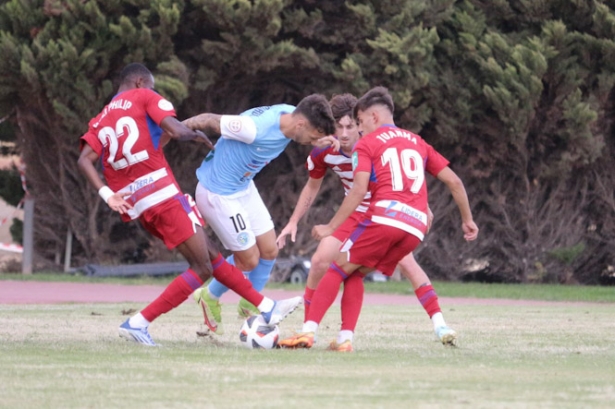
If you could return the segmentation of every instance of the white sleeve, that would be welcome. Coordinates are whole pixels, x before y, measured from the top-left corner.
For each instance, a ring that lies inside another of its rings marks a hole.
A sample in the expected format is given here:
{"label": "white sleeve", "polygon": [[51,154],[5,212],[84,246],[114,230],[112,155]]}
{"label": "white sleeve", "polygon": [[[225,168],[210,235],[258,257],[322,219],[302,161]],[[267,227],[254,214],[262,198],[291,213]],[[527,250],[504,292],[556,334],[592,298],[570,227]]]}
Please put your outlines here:
{"label": "white sleeve", "polygon": [[231,115],[222,115],[220,121],[221,137],[228,139],[231,139],[243,142],[247,144],[253,143],[256,137],[256,125],[252,118],[247,116]]}

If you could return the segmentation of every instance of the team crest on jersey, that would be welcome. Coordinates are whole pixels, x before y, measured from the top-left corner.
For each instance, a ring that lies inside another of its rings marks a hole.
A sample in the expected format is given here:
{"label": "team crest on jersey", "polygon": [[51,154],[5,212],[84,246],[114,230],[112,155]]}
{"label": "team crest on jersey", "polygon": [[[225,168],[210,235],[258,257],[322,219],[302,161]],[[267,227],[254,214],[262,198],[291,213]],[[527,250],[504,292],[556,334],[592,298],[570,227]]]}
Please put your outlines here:
{"label": "team crest on jersey", "polygon": [[237,235],[237,241],[240,245],[244,245],[248,243],[249,237],[248,233],[244,232],[241,232],[241,233]]}
{"label": "team crest on jersey", "polygon": [[234,133],[238,133],[240,132],[242,128],[242,124],[240,120],[236,119],[237,120],[231,120],[228,125],[229,126],[229,130]]}

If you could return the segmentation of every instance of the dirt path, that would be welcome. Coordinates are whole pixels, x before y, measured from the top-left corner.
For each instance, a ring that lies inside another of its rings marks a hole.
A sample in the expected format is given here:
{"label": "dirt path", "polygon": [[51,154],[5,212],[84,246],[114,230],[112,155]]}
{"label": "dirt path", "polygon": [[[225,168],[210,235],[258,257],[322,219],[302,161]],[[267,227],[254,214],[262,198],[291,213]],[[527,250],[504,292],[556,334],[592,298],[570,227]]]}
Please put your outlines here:
{"label": "dirt path", "polygon": [[[0,281],[0,304],[46,304],[69,303],[110,303],[127,302],[148,303],[155,299],[165,287],[157,285],[130,285],[95,283],[96,284],[23,281]],[[557,305],[570,305],[570,302],[560,302],[496,299],[458,298],[440,297],[441,306],[466,305],[488,305],[513,306],[517,305],[532,306]],[[364,299],[365,304],[374,305],[401,305],[418,304],[417,298],[412,295],[399,295],[367,293]],[[274,299],[280,299],[302,295],[302,291],[273,290],[265,289],[263,294]],[[240,299],[235,293],[229,292],[222,297],[222,303],[235,303]],[[573,304],[578,305],[588,304],[579,302]],[[335,302],[339,303],[339,296]]]}

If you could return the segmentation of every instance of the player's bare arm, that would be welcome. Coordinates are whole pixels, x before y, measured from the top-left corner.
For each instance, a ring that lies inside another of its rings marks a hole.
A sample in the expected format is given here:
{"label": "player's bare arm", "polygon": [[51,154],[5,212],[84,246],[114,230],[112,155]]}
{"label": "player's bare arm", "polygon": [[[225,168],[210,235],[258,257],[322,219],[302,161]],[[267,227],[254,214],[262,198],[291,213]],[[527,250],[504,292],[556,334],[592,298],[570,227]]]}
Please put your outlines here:
{"label": "player's bare arm", "polygon": [[356,209],[363,201],[368,190],[369,180],[370,173],[366,172],[355,172],[354,177],[353,185],[352,187],[344,199],[340,207],[328,224],[314,226],[312,230],[312,235],[315,239],[319,240],[332,234]]}
{"label": "player's bare arm", "polygon": [[99,156],[90,146],[91,145],[85,144],[78,160],[78,167],[90,183],[99,193],[111,209],[123,214],[133,207],[119,194],[111,191],[109,187],[107,187],[100,177],[93,163],[98,162]]}
{"label": "player's bare arm", "polygon": [[188,127],[174,117],[168,116],[161,121],[160,126],[168,137],[182,141],[197,140],[205,144],[209,149],[213,149],[213,144],[207,136],[202,132],[198,130],[194,130]]}
{"label": "player's bare arm", "polygon": [[281,231],[276,240],[278,248],[281,249],[286,245],[286,236],[290,234],[292,242],[295,242],[298,223],[307,212],[313,203],[319,191],[322,184],[323,178],[316,179],[310,177],[302,190],[294,210],[286,226]]}
{"label": "player's bare arm", "polygon": [[203,113],[184,120],[183,123],[185,125],[189,128],[195,130],[200,130],[204,132],[208,137],[212,138],[216,138],[220,137],[221,133],[221,119],[222,115],[215,114],[209,113]]}
{"label": "player's bare arm", "polygon": [[445,167],[437,176],[438,179],[447,185],[459,209],[462,220],[462,229],[464,232],[464,238],[468,241],[472,241],[476,239],[478,234],[479,229],[474,222],[466,191],[462,181],[449,167]]}

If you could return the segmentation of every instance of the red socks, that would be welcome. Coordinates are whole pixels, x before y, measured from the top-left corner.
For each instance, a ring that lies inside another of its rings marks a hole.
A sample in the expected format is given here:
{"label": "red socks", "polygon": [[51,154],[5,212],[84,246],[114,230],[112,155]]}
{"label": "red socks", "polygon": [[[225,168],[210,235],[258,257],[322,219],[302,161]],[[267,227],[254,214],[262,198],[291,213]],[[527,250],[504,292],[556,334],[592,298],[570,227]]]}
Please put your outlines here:
{"label": "red socks", "polygon": [[166,288],[161,295],[140,312],[145,319],[151,322],[161,315],[180,305],[197,289],[203,285],[203,282],[197,274],[189,269],[174,279]]}
{"label": "red socks", "polygon": [[307,321],[308,314],[313,296],[315,291],[315,289],[311,289],[306,286],[304,294],[304,322]]}
{"label": "red socks", "polygon": [[344,288],[341,303],[341,320],[342,318],[341,330],[348,330],[354,332],[356,327],[361,310],[363,301],[364,290],[363,275],[357,271],[350,275],[344,282]]}
{"label": "red socks", "polygon": [[259,306],[265,297],[254,289],[250,281],[245,276],[242,271],[233,265],[229,264],[223,257],[221,253],[219,253],[215,260],[212,260],[213,272],[213,276],[221,283],[242,297],[255,306]]}
{"label": "red socks", "polygon": [[422,286],[415,290],[415,293],[418,299],[430,318],[435,314],[441,311],[439,304],[438,297],[436,293],[431,284],[427,284],[429,285]]}
{"label": "red socks", "polygon": [[333,303],[339,292],[340,286],[343,280],[347,278],[346,273],[334,262],[333,262],[318,285],[314,293],[307,317],[307,321],[313,321],[319,324],[327,311]]}

